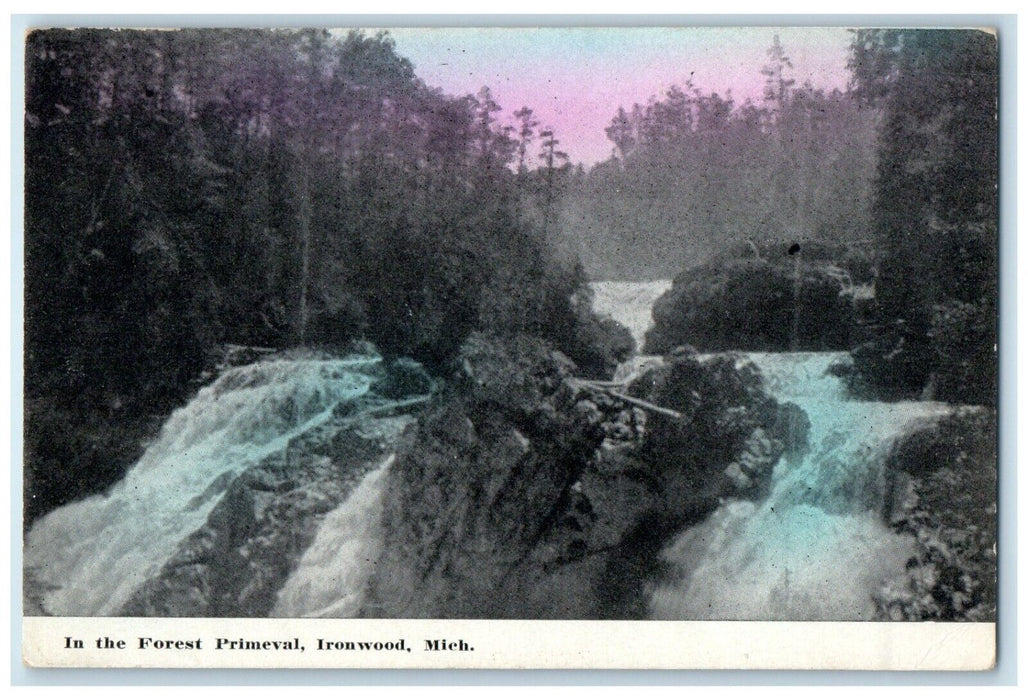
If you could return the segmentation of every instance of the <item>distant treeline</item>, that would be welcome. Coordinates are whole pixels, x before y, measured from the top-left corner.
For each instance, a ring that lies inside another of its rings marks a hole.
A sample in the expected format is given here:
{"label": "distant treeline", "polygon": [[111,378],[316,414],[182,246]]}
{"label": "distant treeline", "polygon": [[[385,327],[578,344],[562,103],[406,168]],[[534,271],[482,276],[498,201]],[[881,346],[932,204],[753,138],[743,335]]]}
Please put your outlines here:
{"label": "distant treeline", "polygon": [[[443,369],[471,331],[538,335],[581,362],[584,374],[600,374],[616,360],[600,348],[608,336],[623,348],[626,334],[593,318],[585,275],[574,260],[557,257],[545,240],[555,217],[555,170],[565,159],[552,130],[542,130],[528,107],[518,111],[519,128],[500,125],[488,88],[475,96],[453,97],[424,85],[387,35],[335,35],[323,30],[194,30],[173,31],[43,30],[30,34],[26,42],[25,189],[26,400],[30,514],[118,476],[137,449],[144,416],[160,413],[184,399],[211,348],[223,342],[277,347],[371,340],[387,355],[409,356]],[[542,165],[532,171],[525,165],[537,154]]]}
{"label": "distant treeline", "polygon": [[826,92],[810,84],[797,85],[789,76],[792,63],[776,37],[764,69],[765,91],[763,103],[736,103],[730,94],[707,93],[692,84],[671,87],[661,98],[617,110],[606,132],[613,146],[611,158],[569,181],[565,208],[564,245],[579,254],[590,276],[601,279],[641,279],[672,278],[686,267],[702,262],[735,242],[752,241],[762,245],[774,241],[865,241],[871,237],[871,198],[875,161],[875,112],[843,91]]}
{"label": "distant treeline", "polygon": [[846,93],[823,94],[809,87],[795,89],[784,76],[789,62],[777,41],[770,51],[764,107],[735,107],[713,95],[672,89],[666,99],[617,113],[608,133],[617,148],[615,157],[576,180],[569,198],[569,231],[581,226],[584,259],[593,274],[630,278],[655,269],[675,278],[674,288],[654,307],[656,325],[647,338],[647,351],[662,352],[686,343],[704,350],[852,349],[856,366],[850,383],[860,394],[889,398],[922,396],[962,403],[995,404],[997,383],[998,55],[995,35],[977,30],[860,30],[853,34],[850,63],[853,87]]}

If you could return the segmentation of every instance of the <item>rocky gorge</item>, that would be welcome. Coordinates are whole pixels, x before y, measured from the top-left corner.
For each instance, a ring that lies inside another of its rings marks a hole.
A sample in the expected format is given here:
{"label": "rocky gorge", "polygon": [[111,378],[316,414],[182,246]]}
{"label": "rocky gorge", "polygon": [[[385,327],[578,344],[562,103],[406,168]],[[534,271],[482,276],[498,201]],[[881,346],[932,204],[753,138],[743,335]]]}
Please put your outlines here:
{"label": "rocky gorge", "polygon": [[121,486],[44,516],[26,536],[26,614],[221,617],[521,618],[532,619],[993,619],[995,614],[995,416],[986,409],[958,409],[932,402],[885,404],[849,400],[836,370],[846,353],[699,353],[687,346],[623,364],[613,380],[582,379],[572,361],[539,338],[473,333],[443,376],[431,376],[414,361],[378,357],[369,346],[343,358],[327,355],[246,357],[244,366],[230,367],[174,416]]}

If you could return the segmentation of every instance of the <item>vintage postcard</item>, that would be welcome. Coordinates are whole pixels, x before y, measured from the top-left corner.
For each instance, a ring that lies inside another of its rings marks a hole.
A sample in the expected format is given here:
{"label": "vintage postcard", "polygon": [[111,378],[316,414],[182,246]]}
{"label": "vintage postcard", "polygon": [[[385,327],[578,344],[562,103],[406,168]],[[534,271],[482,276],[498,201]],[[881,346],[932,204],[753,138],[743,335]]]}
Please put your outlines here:
{"label": "vintage postcard", "polygon": [[727,27],[592,27],[573,28],[31,29],[24,37],[24,399],[23,662],[33,667],[839,669],[988,670],[996,660],[997,551],[998,33],[993,28]]}

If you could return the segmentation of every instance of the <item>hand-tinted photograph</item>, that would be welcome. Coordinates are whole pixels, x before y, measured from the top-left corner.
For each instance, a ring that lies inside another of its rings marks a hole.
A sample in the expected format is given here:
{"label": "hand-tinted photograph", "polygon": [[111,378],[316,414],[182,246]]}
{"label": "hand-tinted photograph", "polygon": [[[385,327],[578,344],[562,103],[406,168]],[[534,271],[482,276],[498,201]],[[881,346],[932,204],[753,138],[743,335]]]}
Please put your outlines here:
{"label": "hand-tinted photograph", "polygon": [[996,621],[997,608],[998,39],[992,30],[799,28],[33,29],[24,38],[24,616],[518,619],[535,620]]}

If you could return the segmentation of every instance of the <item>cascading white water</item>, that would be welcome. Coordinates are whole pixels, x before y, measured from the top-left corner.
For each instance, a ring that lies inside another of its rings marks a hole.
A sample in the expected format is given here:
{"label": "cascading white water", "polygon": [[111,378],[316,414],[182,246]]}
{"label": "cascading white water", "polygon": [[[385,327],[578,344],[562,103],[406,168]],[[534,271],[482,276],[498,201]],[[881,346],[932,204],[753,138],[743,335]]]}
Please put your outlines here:
{"label": "cascading white water", "polygon": [[[883,526],[880,515],[886,487],[881,460],[891,440],[951,411],[945,404],[918,402],[888,404],[847,400],[839,380],[827,372],[831,364],[847,360],[844,352],[742,355],[759,367],[769,391],[780,400],[798,403],[810,418],[809,452],[797,463],[782,462],[775,468],[770,496],[762,503],[729,500],[700,524],[680,534],[662,554],[674,572],[650,593],[650,616],[659,619],[867,619],[873,612],[872,594],[880,582],[901,571],[914,543]],[[157,574],[178,543],[202,525],[232,477],[286,446],[291,438],[328,420],[337,404],[365,396],[375,378],[368,368],[382,360],[374,356],[337,360],[270,361],[229,370],[171,417],[135,467],[110,492],[63,507],[38,520],[25,538],[25,566],[48,614],[76,616],[115,615],[140,584]],[[313,542],[280,592],[274,616],[350,617],[356,615],[381,545],[380,509],[389,459],[366,476],[345,502],[326,516]],[[630,325],[638,340],[651,323],[650,306],[670,283],[596,283],[597,308]]]}
{"label": "cascading white water", "polygon": [[701,523],[681,533],[661,555],[675,572],[650,594],[650,617],[661,619],[810,620],[868,620],[874,613],[873,593],[882,582],[901,572],[913,549],[913,541],[894,533],[883,523],[881,510],[888,486],[882,462],[892,442],[927,421],[937,420],[951,410],[946,404],[925,402],[880,403],[847,400],[840,380],[826,371],[833,363],[846,360],[846,353],[745,354],[761,370],[769,391],[779,400],[797,403],[810,418],[809,451],[797,464],[784,459],[775,467],[770,494],[764,502],[728,501]]}
{"label": "cascading white water", "polygon": [[366,395],[375,378],[367,370],[382,360],[376,356],[329,360],[277,360],[229,369],[171,416],[137,464],[105,495],[93,496],[55,510],[37,521],[26,536],[24,552],[25,568],[43,591],[42,606],[48,614],[71,616],[114,615],[138,586],[158,571],[181,540],[203,524],[229,479],[267,456],[285,448],[291,438],[329,419],[336,404]]}
{"label": "cascading white water", "polygon": [[378,558],[382,545],[381,507],[386,474],[395,457],[391,454],[376,471],[368,473],[344,502],[326,516],[313,542],[279,593],[272,617],[356,617],[364,600],[363,595]]}
{"label": "cascading white water", "polygon": [[593,308],[596,313],[608,316],[628,328],[636,342],[637,349],[642,350],[645,334],[652,324],[652,308],[657,299],[672,287],[672,280],[659,280],[650,282],[626,282],[610,281],[594,282],[591,286],[594,294]]}

